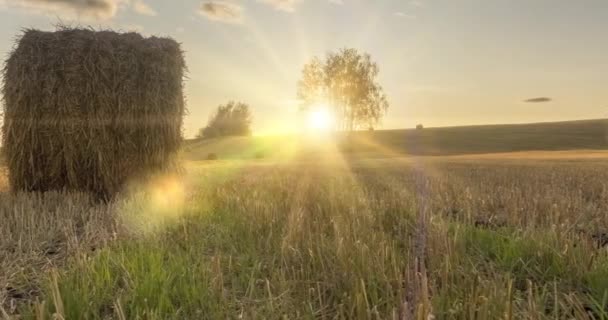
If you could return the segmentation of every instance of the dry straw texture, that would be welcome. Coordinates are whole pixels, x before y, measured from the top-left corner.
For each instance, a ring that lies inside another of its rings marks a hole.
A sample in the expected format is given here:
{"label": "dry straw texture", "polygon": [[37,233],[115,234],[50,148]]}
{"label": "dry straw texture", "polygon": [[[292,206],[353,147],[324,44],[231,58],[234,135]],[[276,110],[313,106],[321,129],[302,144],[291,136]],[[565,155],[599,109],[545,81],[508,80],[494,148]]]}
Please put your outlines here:
{"label": "dry straw texture", "polygon": [[183,80],[185,65],[183,54],[178,43],[171,39],[154,37],[144,38],[138,34],[63,28],[55,32],[43,32],[35,30],[26,30],[7,61],[3,73],[4,116],[3,139],[11,189],[17,191],[77,190],[90,192],[106,198],[118,193],[129,180],[160,170],[166,170],[174,164],[174,157],[180,147],[182,119],[184,113]]}

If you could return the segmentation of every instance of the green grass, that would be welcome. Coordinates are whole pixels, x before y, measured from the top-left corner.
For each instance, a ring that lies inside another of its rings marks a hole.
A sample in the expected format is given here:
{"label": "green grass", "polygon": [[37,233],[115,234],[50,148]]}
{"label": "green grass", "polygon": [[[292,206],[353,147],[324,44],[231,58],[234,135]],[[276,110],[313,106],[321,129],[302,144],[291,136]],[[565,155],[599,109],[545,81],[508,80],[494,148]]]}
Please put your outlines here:
{"label": "green grass", "polygon": [[[408,155],[456,155],[526,151],[587,150],[608,150],[608,119],[528,124],[471,126],[399,130],[384,130],[356,132],[349,137],[345,134],[338,134],[337,138],[340,142],[342,151],[376,157]],[[204,160],[209,153],[216,153],[223,159],[280,158],[291,152],[295,144],[302,144],[296,136],[274,137],[239,137],[204,140],[191,140],[187,142],[185,157],[191,160]]]}
{"label": "green grass", "polygon": [[[65,246],[67,255],[37,273],[39,292],[16,310],[25,319],[51,319],[53,315],[71,319],[225,319],[229,318],[374,319],[398,318],[405,313],[404,300],[414,304],[420,317],[432,312],[436,319],[608,319],[608,250],[595,245],[592,235],[608,230],[608,164],[598,160],[562,161],[487,161],[427,160],[423,163],[402,160],[349,160],[343,163],[291,162],[246,163],[242,162],[191,163],[184,183],[188,191],[181,207],[177,201],[159,209],[158,199],[143,192],[82,217],[73,229],[68,225],[63,231],[51,225],[50,229],[28,227],[33,244],[42,242],[46,233],[81,238],[72,246],[83,248],[96,239],[90,232],[83,236],[82,225],[99,230],[115,230],[116,235],[100,249],[92,251]],[[28,209],[27,198],[13,199],[0,208],[0,214],[14,236],[25,231],[20,219],[36,216],[35,208],[43,208],[59,217],[83,209],[80,197],[67,206],[56,197],[34,201]],[[420,243],[420,221],[424,221],[428,232],[422,257],[426,272],[413,274]],[[24,280],[9,275],[28,260],[26,253],[9,255],[17,262],[7,267],[9,286]],[[109,221],[93,219],[99,213],[115,217]],[[99,232],[100,239],[107,239],[107,233]],[[428,219],[419,220],[421,211]]]}

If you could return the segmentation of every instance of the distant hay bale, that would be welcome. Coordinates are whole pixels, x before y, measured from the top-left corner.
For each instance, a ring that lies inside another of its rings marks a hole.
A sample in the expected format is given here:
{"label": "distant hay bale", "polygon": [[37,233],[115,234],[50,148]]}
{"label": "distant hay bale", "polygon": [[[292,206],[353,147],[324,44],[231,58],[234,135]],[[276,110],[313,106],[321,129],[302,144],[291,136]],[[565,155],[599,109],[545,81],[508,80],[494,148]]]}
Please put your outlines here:
{"label": "distant hay bale", "polygon": [[13,191],[33,191],[66,190],[87,191],[106,198],[116,195],[130,180],[172,168],[182,140],[181,131],[184,112],[183,81],[185,64],[180,45],[172,39],[155,37],[145,38],[138,34],[63,28],[55,32],[25,31],[7,61],[3,71],[4,121],[2,129],[10,186]]}

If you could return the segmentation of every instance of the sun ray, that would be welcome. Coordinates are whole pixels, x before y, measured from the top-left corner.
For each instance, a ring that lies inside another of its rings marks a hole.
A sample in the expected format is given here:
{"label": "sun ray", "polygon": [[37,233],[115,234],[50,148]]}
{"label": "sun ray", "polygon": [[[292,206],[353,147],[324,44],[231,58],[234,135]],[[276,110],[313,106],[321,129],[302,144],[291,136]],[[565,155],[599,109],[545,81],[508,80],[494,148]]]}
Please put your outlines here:
{"label": "sun ray", "polygon": [[271,44],[258,26],[253,20],[249,20],[245,25],[245,27],[250,33],[250,35],[253,39],[254,43],[258,46],[267,57],[273,65],[274,68],[283,81],[289,81],[292,79],[287,75],[289,74],[288,69],[275,48]]}

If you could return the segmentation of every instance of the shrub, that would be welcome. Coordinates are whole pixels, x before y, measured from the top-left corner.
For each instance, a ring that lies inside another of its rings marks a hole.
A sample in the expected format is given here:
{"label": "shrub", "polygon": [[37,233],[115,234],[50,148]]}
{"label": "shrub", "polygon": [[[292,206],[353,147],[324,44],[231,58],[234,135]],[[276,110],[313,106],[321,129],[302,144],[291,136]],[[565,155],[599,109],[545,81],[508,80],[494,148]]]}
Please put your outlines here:
{"label": "shrub", "polygon": [[207,160],[218,160],[218,155],[215,153],[209,153],[207,156]]}
{"label": "shrub", "polygon": [[425,127],[421,124],[417,124],[419,125],[416,125],[416,130],[423,130],[424,128]]}
{"label": "shrub", "polygon": [[217,110],[211,118],[207,126],[199,131],[198,138],[212,138],[226,136],[248,136],[251,132],[251,114],[250,107],[246,104],[238,102],[229,102],[228,104],[219,106]]}

